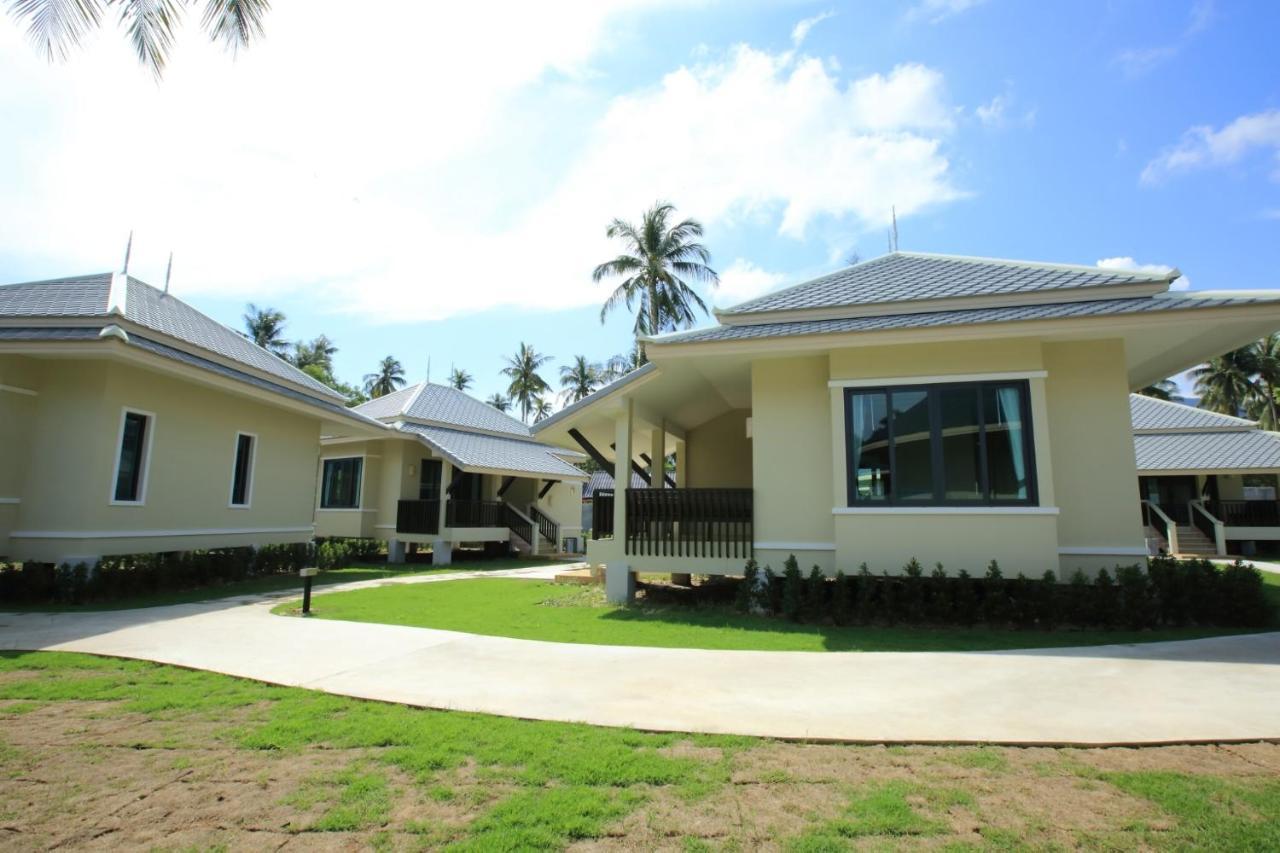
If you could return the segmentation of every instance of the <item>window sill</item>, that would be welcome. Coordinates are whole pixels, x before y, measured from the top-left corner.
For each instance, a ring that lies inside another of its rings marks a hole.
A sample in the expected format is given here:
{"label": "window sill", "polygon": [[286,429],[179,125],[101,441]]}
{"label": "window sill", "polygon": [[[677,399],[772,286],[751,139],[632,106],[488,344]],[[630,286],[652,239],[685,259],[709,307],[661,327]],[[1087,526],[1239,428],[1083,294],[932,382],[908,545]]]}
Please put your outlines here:
{"label": "window sill", "polygon": [[1055,515],[1059,515],[1059,507],[1027,506],[920,506],[916,507],[899,505],[879,507],[835,507],[832,511],[833,515]]}

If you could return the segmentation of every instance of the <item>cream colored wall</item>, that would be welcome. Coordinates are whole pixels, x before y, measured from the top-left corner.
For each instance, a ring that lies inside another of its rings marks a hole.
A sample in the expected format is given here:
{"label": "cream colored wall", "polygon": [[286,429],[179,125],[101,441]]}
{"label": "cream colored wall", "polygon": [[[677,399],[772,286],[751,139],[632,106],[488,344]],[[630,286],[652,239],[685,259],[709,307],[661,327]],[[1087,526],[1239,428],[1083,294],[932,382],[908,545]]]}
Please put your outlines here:
{"label": "cream colored wall", "polygon": [[836,539],[839,568],[849,574],[865,562],[873,573],[900,574],[904,565],[914,556],[929,572],[939,561],[952,577],[962,569],[973,575],[984,573],[991,559],[996,559],[1005,574],[1011,577],[1019,573],[1038,578],[1046,571],[1058,571],[1056,516],[1051,515],[945,514],[844,515],[836,517]]}
{"label": "cream colored wall", "polygon": [[560,527],[561,537],[576,536],[581,541],[582,507],[582,484],[575,481],[562,481],[555,484],[546,495],[537,502],[539,509],[553,519]]}
{"label": "cream colored wall", "polygon": [[[726,413],[687,432],[685,443],[686,461],[685,465],[688,482],[678,485],[696,488],[750,488],[752,484],[753,453],[751,440],[746,437],[746,420],[752,413],[747,410],[735,410]],[[640,447],[644,452],[648,452],[648,447]]]}
{"label": "cream colored wall", "polygon": [[1145,544],[1136,487],[1138,477],[1132,441],[1127,376],[1123,343],[1117,340],[1048,344],[1044,345],[1048,418],[1057,502],[1061,510],[1058,522],[1058,547],[1063,550],[1060,569],[1067,575],[1079,567],[1089,570],[1101,564],[1131,563],[1138,560]]}
{"label": "cream colored wall", "polygon": [[[132,366],[103,361],[47,360],[39,364],[40,384],[30,420],[29,463],[11,545],[13,555],[40,561],[68,557],[305,540],[311,539],[316,457],[319,449],[320,419],[295,414],[245,398]],[[145,471],[145,499],[142,505],[111,505],[113,479],[124,407],[153,413]],[[229,507],[237,431],[257,434],[249,508]]]}
{"label": "cream colored wall", "polygon": [[[398,486],[395,474],[384,469],[400,460],[399,441],[375,439],[371,440],[325,445],[315,466],[316,473],[313,500],[317,537],[386,538],[378,525],[386,523],[388,512],[393,527],[396,507],[394,501],[388,502]],[[363,457],[360,506],[354,509],[320,508],[321,487],[324,459]]]}
{"label": "cream colored wall", "polygon": [[834,530],[831,501],[833,473],[828,359],[826,355],[815,357],[758,360],[752,363],[752,416],[754,488],[754,536],[761,565],[770,563],[777,569],[792,551],[806,568],[816,563],[826,571],[834,571]]}
{"label": "cream colored wall", "polygon": [[0,355],[0,558],[10,553],[9,533],[18,524],[20,504],[28,471],[30,455],[30,439],[40,398],[23,392],[37,390],[41,383],[39,363],[19,356]]}

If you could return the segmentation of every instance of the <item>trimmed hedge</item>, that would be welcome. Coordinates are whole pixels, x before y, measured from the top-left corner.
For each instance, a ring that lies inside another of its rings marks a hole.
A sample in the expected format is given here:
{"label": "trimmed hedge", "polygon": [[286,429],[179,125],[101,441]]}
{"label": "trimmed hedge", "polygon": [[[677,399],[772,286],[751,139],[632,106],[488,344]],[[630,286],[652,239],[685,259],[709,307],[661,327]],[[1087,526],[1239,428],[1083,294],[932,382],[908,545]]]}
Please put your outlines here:
{"label": "trimmed hedge", "polygon": [[1261,572],[1239,561],[1222,568],[1206,560],[1178,560],[1163,556],[1151,558],[1147,570],[1138,565],[1117,567],[1113,573],[1102,569],[1093,580],[1077,570],[1067,583],[1060,583],[1052,571],[1035,580],[1021,574],[1007,579],[994,559],[980,578],[963,571],[950,577],[940,562],[929,573],[913,558],[898,575],[873,574],[864,563],[855,574],[826,577],[817,566],[805,577],[793,555],[786,560],[781,576],[749,560],[733,599],[738,610],[778,615],[793,621],[845,625],[900,624],[1008,627],[1045,630],[1061,626],[1140,629],[1177,626],[1267,627],[1275,616],[1265,594]]}
{"label": "trimmed hedge", "polygon": [[83,563],[58,565],[31,563],[20,565],[0,563],[0,601],[27,604],[74,604],[109,601],[163,592],[178,591],[234,582],[256,577],[297,572],[301,568],[317,565],[321,568],[334,568],[358,560],[367,560],[378,553],[381,544],[373,540],[326,540],[316,544],[304,543],[104,557],[92,566]]}

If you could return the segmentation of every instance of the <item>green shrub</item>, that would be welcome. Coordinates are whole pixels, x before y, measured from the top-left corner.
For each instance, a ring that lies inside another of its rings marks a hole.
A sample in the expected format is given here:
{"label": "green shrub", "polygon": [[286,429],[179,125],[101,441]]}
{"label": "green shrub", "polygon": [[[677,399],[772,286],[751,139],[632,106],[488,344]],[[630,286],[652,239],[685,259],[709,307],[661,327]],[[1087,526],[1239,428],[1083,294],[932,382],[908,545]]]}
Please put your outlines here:
{"label": "green shrub", "polygon": [[832,592],[831,614],[834,622],[838,625],[849,625],[853,617],[853,581],[841,571],[837,571],[833,581]]}
{"label": "green shrub", "polygon": [[782,586],[781,613],[784,617],[792,621],[799,621],[803,613],[804,597],[804,584],[802,575],[795,556],[791,554],[784,563]]}
{"label": "green shrub", "polygon": [[804,591],[803,614],[805,619],[815,622],[824,621],[830,617],[830,605],[828,599],[828,588],[829,584],[821,569],[815,564],[805,582]]}
{"label": "green shrub", "polygon": [[742,580],[736,590],[734,604],[736,610],[743,613],[750,612],[753,608],[757,587],[760,581],[759,571],[757,562],[753,558],[748,560],[744,568]]}
{"label": "green shrub", "polygon": [[874,603],[874,578],[865,562],[860,565],[855,581],[854,596],[854,618],[857,624],[863,625],[869,624],[872,618]]}
{"label": "green shrub", "polygon": [[1099,571],[1094,581],[1093,588],[1091,618],[1098,624],[1104,627],[1111,627],[1116,624],[1120,609],[1114,582],[1105,568]]}
{"label": "green shrub", "polygon": [[776,615],[781,611],[782,601],[782,585],[779,579],[767,565],[764,571],[764,581],[758,591],[758,609],[764,612]]}
{"label": "green shrub", "polygon": [[982,594],[982,619],[991,626],[1000,626],[1005,624],[1009,621],[1011,613],[1002,572],[996,560],[993,559],[989,564],[981,586]]}

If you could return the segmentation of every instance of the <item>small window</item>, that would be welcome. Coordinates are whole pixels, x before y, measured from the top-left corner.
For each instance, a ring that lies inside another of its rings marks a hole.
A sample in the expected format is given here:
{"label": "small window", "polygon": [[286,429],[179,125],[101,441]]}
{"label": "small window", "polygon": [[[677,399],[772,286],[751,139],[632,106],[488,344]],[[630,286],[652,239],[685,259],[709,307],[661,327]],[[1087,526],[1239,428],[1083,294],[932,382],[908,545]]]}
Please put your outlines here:
{"label": "small window", "polygon": [[420,469],[419,500],[429,500],[434,501],[439,500],[441,488],[442,462],[436,459],[422,459]]}
{"label": "small window", "polygon": [[363,459],[359,457],[324,460],[320,507],[324,509],[357,509],[360,504],[360,489]]}
{"label": "small window", "polygon": [[241,433],[237,435],[230,504],[234,507],[249,507],[250,500],[255,439],[253,435]]}
{"label": "small window", "polygon": [[113,497],[115,502],[130,503],[142,503],[144,495],[145,473],[147,444],[149,436],[151,418],[143,413],[131,411],[124,412]]}

